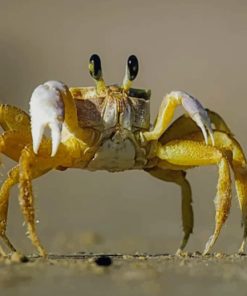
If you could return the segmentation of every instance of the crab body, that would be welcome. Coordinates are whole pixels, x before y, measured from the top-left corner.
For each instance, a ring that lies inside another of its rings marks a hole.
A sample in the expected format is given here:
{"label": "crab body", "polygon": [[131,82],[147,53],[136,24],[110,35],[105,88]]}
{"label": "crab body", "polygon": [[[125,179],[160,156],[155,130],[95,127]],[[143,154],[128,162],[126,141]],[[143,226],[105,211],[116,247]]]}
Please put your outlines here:
{"label": "crab body", "polygon": [[[160,180],[177,184],[181,188],[182,198],[182,222],[184,235],[176,254],[181,254],[187,243],[194,226],[191,188],[184,171],[197,166],[216,165],[219,173],[215,203],[216,207],[215,227],[213,232],[205,246],[204,255],[210,251],[217,239],[230,211],[231,199],[231,178],[230,171],[232,169],[241,212],[244,229],[243,241],[238,252],[244,252],[247,230],[247,162],[241,147],[222,118],[216,113],[205,109],[197,99],[182,91],[172,91],[163,98],[155,123],[150,125],[150,91],[132,88],[132,83],[138,72],[138,60],[134,55],[130,56],[127,62],[125,76],[122,85],[106,86],[103,77],[100,59],[96,54],[90,58],[89,69],[90,73],[96,83],[96,87],[78,87],[68,88],[64,83],[57,81],[49,81],[38,86],[34,91],[30,100],[30,116],[14,106],[0,105],[0,124],[4,131],[0,138],[0,151],[18,163],[10,170],[0,189],[0,236],[12,251],[16,251],[6,234],[7,218],[10,190],[16,183],[20,186],[19,203],[25,219],[30,239],[41,255],[45,257],[46,253],[38,237],[35,222],[34,198],[32,187],[32,180],[41,176],[52,170],[65,170],[71,168],[78,168],[92,171],[105,170],[112,172],[136,169],[141,169]],[[171,123],[177,106],[182,106],[187,113]],[[51,136],[47,137],[44,132],[47,127],[51,130]],[[0,254],[5,255],[4,250],[0,247]]]}
{"label": "crab body", "polygon": [[[105,170],[113,172],[134,169],[140,169],[144,168],[147,161],[148,147],[142,147],[140,139],[140,133],[149,130],[150,122],[150,108],[149,95],[145,91],[132,89],[128,95],[122,91],[121,87],[115,85],[107,87],[106,95],[99,97],[95,88],[74,88],[70,89],[71,94],[75,102],[77,110],[78,121],[80,128],[92,128],[99,132],[101,136],[97,142],[93,143],[92,147],[97,148],[93,157],[89,162],[87,166],[82,168],[90,170]],[[62,131],[62,141],[67,139],[68,133],[65,126],[65,131]]]}

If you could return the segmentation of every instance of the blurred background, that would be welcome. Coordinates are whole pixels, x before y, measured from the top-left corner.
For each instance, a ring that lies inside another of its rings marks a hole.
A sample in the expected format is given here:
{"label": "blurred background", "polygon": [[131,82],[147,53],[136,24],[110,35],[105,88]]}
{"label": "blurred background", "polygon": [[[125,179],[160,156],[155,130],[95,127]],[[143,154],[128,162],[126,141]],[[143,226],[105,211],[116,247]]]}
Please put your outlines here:
{"label": "blurred background", "polygon": [[[140,64],[140,72],[134,86],[152,89],[151,113],[154,120],[163,96],[172,90],[185,90],[199,99],[203,105],[220,113],[229,125],[244,149],[247,150],[246,123],[247,95],[246,91],[247,47],[247,2],[243,0],[193,1],[140,1],[52,0],[33,1],[25,0],[0,0],[0,100],[4,103],[12,104],[28,111],[30,94],[38,84],[48,80],[60,80],[71,86],[88,86],[93,84],[88,72],[88,61],[91,53],[97,53],[101,56],[105,80],[109,83],[120,83],[123,78],[127,57],[131,54],[137,54]],[[39,236],[50,253],[67,253],[83,251],[108,252],[147,252],[154,253],[175,252],[182,236],[180,205],[180,190],[176,185],[160,181],[141,171],[133,171],[121,173],[93,172],[78,170],[68,170],[64,172],[54,171],[34,181]],[[217,179],[217,167],[202,167],[187,172],[192,186],[194,203],[195,227],[187,248],[188,251],[202,250],[213,229],[214,221],[214,201]],[[25,234],[25,229],[18,204],[18,187],[12,191],[9,213],[8,234],[18,249],[28,253],[35,252]],[[240,214],[234,190],[231,214],[214,249],[226,252],[234,252],[238,249],[242,236],[240,225]],[[2,156],[4,165],[2,179],[4,180],[7,170],[15,164]]]}

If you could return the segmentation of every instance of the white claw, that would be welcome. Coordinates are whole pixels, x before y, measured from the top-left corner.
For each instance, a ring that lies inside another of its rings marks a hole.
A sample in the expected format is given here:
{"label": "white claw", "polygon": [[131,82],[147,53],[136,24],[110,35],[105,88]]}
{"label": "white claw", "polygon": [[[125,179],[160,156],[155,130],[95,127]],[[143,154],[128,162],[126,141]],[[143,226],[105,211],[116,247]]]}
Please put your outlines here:
{"label": "white claw", "polygon": [[48,126],[51,130],[52,148],[51,156],[55,156],[59,145],[61,141],[61,136],[62,128],[64,117],[64,105],[62,96],[61,92],[65,92],[65,87],[63,83],[56,81],[49,81],[41,85],[39,85],[34,91],[31,97],[30,104],[30,110],[32,131],[33,147],[33,151],[37,154],[43,137],[45,128]]}
{"label": "white claw", "polygon": [[206,144],[208,144],[208,133],[209,135],[213,146],[215,143],[213,133],[211,125],[211,122],[207,112],[205,109],[197,99],[184,92],[180,91],[177,91],[170,94],[174,97],[180,98],[183,106],[188,113],[189,115],[195,122],[201,130]]}
{"label": "white claw", "polygon": [[61,141],[61,135],[62,127],[62,123],[58,122],[52,122],[54,123],[50,123],[49,126],[51,130],[52,144],[52,151],[51,156],[54,157],[58,149],[58,147]]}
{"label": "white claw", "polygon": [[200,113],[196,113],[192,116],[191,116],[192,118],[196,123],[201,130],[203,134],[203,135],[206,145],[208,144],[208,137],[206,129],[204,125],[201,120],[201,118],[199,114]]}

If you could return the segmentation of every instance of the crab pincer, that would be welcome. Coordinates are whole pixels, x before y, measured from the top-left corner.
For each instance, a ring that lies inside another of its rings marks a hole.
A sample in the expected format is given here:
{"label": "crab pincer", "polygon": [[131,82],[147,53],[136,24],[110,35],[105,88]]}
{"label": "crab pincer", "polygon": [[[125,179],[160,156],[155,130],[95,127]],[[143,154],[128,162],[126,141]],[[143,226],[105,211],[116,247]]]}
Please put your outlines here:
{"label": "crab pincer", "polygon": [[66,93],[66,86],[62,82],[54,81],[49,81],[41,85],[40,85],[33,91],[30,102],[31,127],[33,142],[33,150],[37,155],[44,134],[45,128],[48,126],[51,130],[52,148],[51,156],[54,156],[56,153],[59,145],[61,141],[61,135],[64,118],[64,104],[63,97]]}
{"label": "crab pincer", "polygon": [[214,140],[212,128],[210,119],[206,110],[198,100],[192,96],[185,92],[181,91],[173,91],[167,94],[161,104],[159,112],[157,117],[156,122],[152,131],[148,131],[143,133],[144,136],[147,141],[158,140],[165,131],[173,118],[175,110],[177,106],[182,105],[183,107],[190,117],[198,126],[201,130],[206,144],[208,144],[208,133],[211,139],[212,145],[214,145]]}
{"label": "crab pincer", "polygon": [[201,130],[203,134],[204,138],[206,144],[208,144],[208,140],[207,133],[207,131],[211,139],[212,144],[214,145],[214,139],[210,119],[207,112],[200,102],[197,99],[185,92],[180,91],[170,92],[169,96],[175,97],[177,100],[181,100],[181,103],[184,108],[188,114]]}

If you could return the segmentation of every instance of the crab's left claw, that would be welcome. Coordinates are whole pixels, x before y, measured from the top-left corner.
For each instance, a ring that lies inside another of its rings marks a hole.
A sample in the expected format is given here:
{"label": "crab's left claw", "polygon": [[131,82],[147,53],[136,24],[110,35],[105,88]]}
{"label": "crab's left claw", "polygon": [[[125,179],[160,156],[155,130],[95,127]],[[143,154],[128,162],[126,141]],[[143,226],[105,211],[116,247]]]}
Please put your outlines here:
{"label": "crab's left claw", "polygon": [[185,92],[179,91],[175,91],[171,93],[167,96],[176,98],[177,101],[182,105],[189,115],[195,122],[201,130],[203,134],[204,138],[206,144],[208,144],[208,140],[207,131],[211,139],[212,145],[214,145],[214,140],[212,128],[210,119],[206,110],[198,100],[192,96]]}
{"label": "crab's left claw", "polygon": [[33,151],[37,154],[43,137],[45,128],[48,126],[51,130],[52,148],[51,156],[54,156],[56,153],[59,145],[61,141],[61,135],[62,127],[64,119],[64,105],[63,96],[66,92],[66,86],[62,82],[54,81],[50,81],[38,86],[34,91],[31,97],[30,104],[31,127],[33,143]]}

